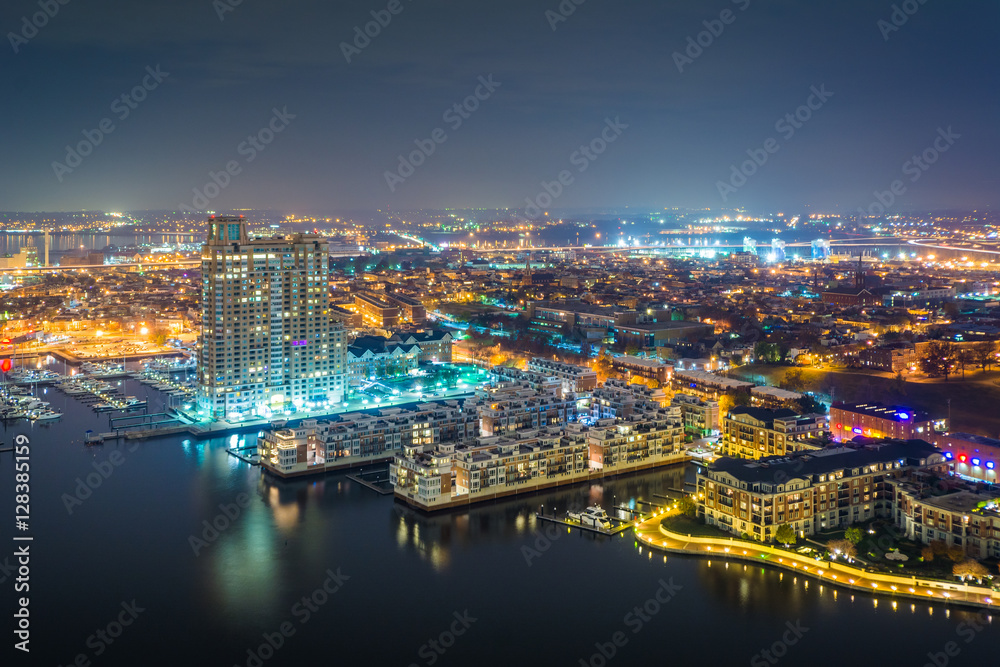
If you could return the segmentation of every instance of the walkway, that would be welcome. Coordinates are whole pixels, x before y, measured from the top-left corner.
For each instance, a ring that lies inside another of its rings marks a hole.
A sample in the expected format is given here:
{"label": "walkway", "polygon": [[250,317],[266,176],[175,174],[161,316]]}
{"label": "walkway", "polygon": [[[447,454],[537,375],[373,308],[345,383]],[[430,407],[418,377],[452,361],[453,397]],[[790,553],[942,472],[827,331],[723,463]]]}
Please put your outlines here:
{"label": "walkway", "polygon": [[987,587],[870,572],[845,564],[816,559],[789,551],[733,538],[700,537],[675,533],[662,527],[660,522],[677,511],[667,510],[646,519],[635,526],[635,533],[640,543],[658,549],[701,556],[717,557],[762,562],[813,577],[833,585],[887,595],[923,599],[933,599],[948,603],[992,609],[993,591]]}

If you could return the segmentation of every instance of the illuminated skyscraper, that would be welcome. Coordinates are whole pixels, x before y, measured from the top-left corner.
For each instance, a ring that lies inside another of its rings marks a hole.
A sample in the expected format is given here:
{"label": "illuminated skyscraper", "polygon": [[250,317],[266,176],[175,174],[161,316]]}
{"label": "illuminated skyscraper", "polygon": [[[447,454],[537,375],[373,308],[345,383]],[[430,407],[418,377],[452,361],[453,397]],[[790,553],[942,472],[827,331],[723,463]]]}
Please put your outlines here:
{"label": "illuminated skyscraper", "polygon": [[290,237],[249,238],[245,218],[211,217],[208,238],[202,249],[202,325],[198,375],[198,411],[215,419],[254,415],[268,417],[291,409],[318,409],[343,400],[346,378],[346,340],[342,326],[330,323],[328,282],[328,248],[326,240],[316,235],[296,234]]}

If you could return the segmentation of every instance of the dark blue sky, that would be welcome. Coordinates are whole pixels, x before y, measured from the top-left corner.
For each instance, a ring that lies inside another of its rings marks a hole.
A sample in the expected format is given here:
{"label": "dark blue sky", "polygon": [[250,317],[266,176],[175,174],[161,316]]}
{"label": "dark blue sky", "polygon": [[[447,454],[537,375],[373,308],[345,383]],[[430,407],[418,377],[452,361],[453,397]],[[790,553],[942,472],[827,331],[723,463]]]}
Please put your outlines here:
{"label": "dark blue sky", "polygon": [[[232,160],[238,171],[208,202],[210,207],[315,210],[465,206],[522,207],[565,169],[572,175],[555,206],[748,207],[755,210],[855,210],[900,178],[907,186],[890,210],[998,205],[998,32],[1000,5],[994,0],[951,2],[929,0],[885,39],[876,22],[892,18],[892,1],[585,1],[553,31],[544,12],[559,9],[559,0],[484,2],[400,1],[402,9],[349,64],[340,49],[388,0],[289,1],[244,0],[220,20],[216,9],[224,0],[133,2],[70,0],[14,54],[9,33],[22,34],[22,18],[39,12],[38,0],[7,0],[0,11],[3,106],[0,210],[47,210],[173,208],[187,202]],[[390,191],[385,174],[438,127],[447,137],[415,172]],[[723,203],[718,184],[772,136],[780,148]],[[75,145],[107,117],[115,129],[60,182],[51,163],[66,162],[66,144]],[[501,85],[454,131],[442,113],[476,91],[478,77],[492,75]],[[721,33],[680,73],[673,56],[726,9],[733,12]],[[904,171],[907,160],[933,146],[940,127],[961,136],[916,181]],[[628,125],[582,173],[573,152],[600,136],[607,117]],[[789,137],[774,124],[808,100],[812,85],[834,93]],[[148,65],[170,74],[122,119],[124,103],[111,104],[143,81]],[[240,143],[269,125],[276,107],[296,116],[261,152]]]}

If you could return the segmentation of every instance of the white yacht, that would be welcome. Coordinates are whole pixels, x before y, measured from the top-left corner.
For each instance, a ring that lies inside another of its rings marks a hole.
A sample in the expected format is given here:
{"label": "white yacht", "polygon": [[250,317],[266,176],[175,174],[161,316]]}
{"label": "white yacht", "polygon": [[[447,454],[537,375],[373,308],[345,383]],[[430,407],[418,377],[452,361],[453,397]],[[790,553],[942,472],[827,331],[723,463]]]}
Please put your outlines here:
{"label": "white yacht", "polygon": [[571,520],[578,521],[581,526],[590,527],[606,530],[611,529],[611,522],[605,510],[598,506],[591,506],[580,512],[569,512],[567,517]]}

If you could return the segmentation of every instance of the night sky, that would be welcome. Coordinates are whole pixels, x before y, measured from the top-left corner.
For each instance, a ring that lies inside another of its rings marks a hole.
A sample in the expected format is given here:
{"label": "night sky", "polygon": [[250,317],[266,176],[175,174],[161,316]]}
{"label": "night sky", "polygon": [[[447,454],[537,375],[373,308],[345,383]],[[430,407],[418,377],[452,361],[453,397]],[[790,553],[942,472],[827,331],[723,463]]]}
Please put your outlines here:
{"label": "night sky", "polygon": [[[564,0],[562,17],[558,0],[477,2],[359,0],[266,2],[262,0],[168,1],[42,0],[55,15],[26,30],[22,18],[41,12],[38,0],[7,0],[0,11],[3,106],[0,211],[261,208],[308,212],[382,208],[521,207],[566,173],[553,207],[745,207],[752,211],[851,210],[870,204],[897,179],[906,184],[889,211],[998,205],[1000,51],[997,47],[1000,2],[984,1],[907,0],[892,24],[893,2],[875,0],[826,2],[749,0],[661,1]],[[750,159],[747,150],[768,160],[723,198],[719,181],[733,185],[732,167]],[[812,86],[833,93],[796,126],[775,124],[810,100]],[[354,47],[355,29],[373,21],[373,11],[389,22],[361,50]],[[906,161],[934,146],[940,130],[952,136],[926,170]],[[410,174],[397,157],[417,150],[415,139],[435,150]],[[101,142],[78,163],[65,149],[85,142],[84,129]],[[614,138],[593,158],[577,151],[603,135]],[[210,171],[225,185],[199,201],[192,190],[211,184]],[[444,114],[478,90],[482,99],[469,99],[475,111]],[[146,79],[141,102],[127,98]],[[704,47],[684,53],[700,34]],[[257,135],[261,151],[246,140]],[[351,44],[349,64],[342,43]]]}

